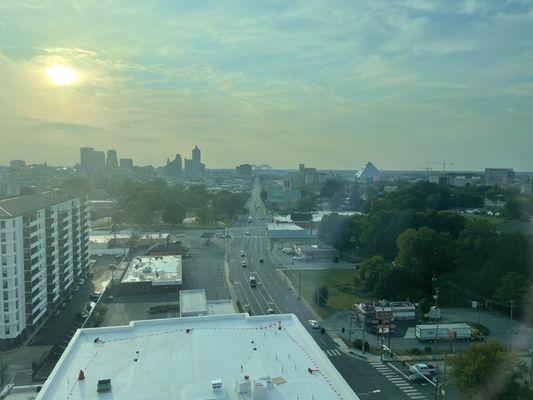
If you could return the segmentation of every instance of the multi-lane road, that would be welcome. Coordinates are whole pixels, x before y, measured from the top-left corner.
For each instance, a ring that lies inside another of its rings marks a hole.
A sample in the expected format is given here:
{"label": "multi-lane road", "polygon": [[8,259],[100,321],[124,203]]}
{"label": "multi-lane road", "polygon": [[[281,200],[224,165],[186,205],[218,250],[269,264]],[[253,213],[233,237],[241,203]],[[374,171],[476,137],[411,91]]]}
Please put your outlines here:
{"label": "multi-lane road", "polygon": [[[246,219],[237,227],[231,229],[231,239],[228,244],[227,257],[230,279],[234,292],[245,310],[254,315],[266,314],[270,312],[279,313],[292,313],[297,316],[332,362],[354,390],[361,398],[384,399],[407,399],[420,400],[429,398],[399,376],[384,362],[382,367],[379,362],[370,363],[340,351],[337,344],[328,334],[321,334],[320,330],[312,329],[308,321],[317,317],[291,288],[287,286],[272,266],[269,241],[266,231],[267,213],[260,198],[260,187],[257,181],[253,189],[248,206],[251,222]],[[257,282],[256,287],[250,286],[250,275],[254,276]]]}

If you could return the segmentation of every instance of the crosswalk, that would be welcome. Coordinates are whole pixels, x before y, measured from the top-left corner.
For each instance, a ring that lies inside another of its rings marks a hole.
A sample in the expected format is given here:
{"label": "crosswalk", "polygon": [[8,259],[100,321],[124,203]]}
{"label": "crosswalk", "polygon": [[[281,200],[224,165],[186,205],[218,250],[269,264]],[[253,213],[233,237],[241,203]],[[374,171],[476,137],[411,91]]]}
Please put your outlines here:
{"label": "crosswalk", "polygon": [[394,385],[404,393],[409,399],[418,400],[427,399],[427,397],[422,394],[415,388],[410,384],[396,372],[380,361],[370,362],[370,363],[374,368],[388,379]]}
{"label": "crosswalk", "polygon": [[342,352],[335,348],[331,349],[325,350],[324,351],[328,357],[333,357],[342,355]]}

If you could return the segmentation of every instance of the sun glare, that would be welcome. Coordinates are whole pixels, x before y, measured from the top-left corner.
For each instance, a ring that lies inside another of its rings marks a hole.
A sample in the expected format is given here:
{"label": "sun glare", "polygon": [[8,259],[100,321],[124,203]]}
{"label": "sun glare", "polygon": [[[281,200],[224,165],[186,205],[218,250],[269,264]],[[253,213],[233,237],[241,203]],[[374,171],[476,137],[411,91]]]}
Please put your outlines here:
{"label": "sun glare", "polygon": [[79,73],[72,69],[68,67],[61,65],[56,65],[49,66],[46,70],[46,74],[52,83],[58,86],[64,86],[73,84],[77,81],[79,77]]}

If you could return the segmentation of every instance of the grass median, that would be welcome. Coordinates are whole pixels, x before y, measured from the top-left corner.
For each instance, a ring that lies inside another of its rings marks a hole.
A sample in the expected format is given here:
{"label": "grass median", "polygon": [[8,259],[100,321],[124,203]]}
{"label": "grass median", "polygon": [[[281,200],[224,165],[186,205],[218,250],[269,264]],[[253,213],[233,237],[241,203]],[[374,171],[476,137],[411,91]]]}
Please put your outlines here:
{"label": "grass median", "polygon": [[[346,310],[352,308],[355,300],[360,296],[354,283],[354,279],[357,275],[358,271],[354,269],[347,269],[331,268],[327,269],[290,269],[282,271],[291,282],[297,292],[300,279],[301,295],[317,312],[322,318],[328,318],[334,312],[338,310]],[[326,285],[329,293],[327,304],[323,306],[318,305],[316,301],[316,290],[322,285]]]}

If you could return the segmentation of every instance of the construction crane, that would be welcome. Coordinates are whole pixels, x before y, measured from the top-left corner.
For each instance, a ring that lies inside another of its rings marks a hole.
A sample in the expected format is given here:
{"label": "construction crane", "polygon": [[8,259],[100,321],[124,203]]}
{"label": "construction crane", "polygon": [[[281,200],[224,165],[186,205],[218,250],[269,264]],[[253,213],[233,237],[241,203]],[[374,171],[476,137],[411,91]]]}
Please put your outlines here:
{"label": "construction crane", "polygon": [[433,165],[435,164],[442,165],[442,172],[445,173],[446,173],[446,167],[454,165],[454,163],[443,160],[445,161],[439,162],[428,162],[427,164],[427,168],[428,172],[432,170],[429,167],[430,164]]}

